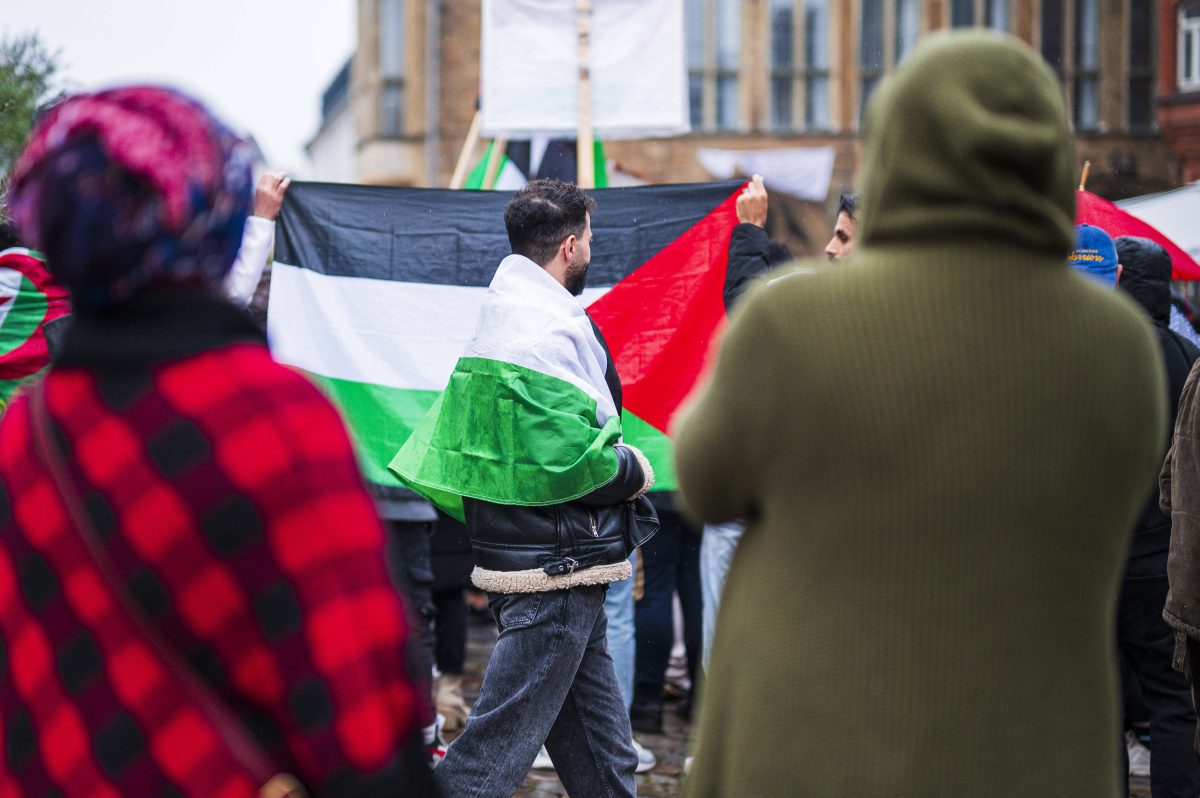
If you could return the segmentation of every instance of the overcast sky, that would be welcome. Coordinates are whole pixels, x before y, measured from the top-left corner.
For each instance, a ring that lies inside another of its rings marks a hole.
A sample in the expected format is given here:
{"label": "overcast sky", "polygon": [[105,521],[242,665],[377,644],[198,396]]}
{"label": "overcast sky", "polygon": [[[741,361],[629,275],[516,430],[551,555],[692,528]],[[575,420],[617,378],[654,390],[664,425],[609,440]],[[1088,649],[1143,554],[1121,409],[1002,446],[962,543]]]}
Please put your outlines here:
{"label": "overcast sky", "polygon": [[318,130],[320,95],[355,48],[355,0],[206,0],[199,2],[136,0],[0,0],[0,33],[9,35],[37,31],[48,49],[59,52],[60,78],[77,91],[130,82],[163,83],[181,88],[203,101],[234,129],[255,136],[270,165],[303,176],[308,161],[302,147]]}

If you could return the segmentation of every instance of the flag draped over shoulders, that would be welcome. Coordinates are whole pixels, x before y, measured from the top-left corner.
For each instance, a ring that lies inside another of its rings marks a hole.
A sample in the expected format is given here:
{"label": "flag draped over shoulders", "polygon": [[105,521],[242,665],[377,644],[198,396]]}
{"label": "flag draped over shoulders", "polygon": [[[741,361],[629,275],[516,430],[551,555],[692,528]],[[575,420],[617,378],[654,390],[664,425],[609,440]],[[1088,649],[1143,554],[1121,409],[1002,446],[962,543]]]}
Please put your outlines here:
{"label": "flag draped over shoulders", "polygon": [[388,466],[401,481],[455,517],[463,519],[462,497],[503,504],[550,505],[577,498],[612,480],[618,466],[613,446],[621,437],[620,414],[605,379],[609,357],[581,303],[543,269],[522,255],[511,255],[502,261],[483,301],[475,334],[456,364],[443,393]]}

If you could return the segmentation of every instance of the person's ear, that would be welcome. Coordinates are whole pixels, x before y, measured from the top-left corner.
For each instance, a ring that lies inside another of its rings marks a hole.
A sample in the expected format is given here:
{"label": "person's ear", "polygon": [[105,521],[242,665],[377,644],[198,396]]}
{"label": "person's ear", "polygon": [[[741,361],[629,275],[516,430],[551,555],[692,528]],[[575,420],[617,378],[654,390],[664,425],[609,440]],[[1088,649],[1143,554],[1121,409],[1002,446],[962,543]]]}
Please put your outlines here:
{"label": "person's ear", "polygon": [[1114,282],[1114,286],[1118,284],[1120,280],[1123,270],[1123,265],[1118,262],[1116,270],[1116,277]]}
{"label": "person's ear", "polygon": [[578,243],[577,237],[573,234],[571,234],[565,239],[562,251],[565,257],[568,262],[573,259]]}

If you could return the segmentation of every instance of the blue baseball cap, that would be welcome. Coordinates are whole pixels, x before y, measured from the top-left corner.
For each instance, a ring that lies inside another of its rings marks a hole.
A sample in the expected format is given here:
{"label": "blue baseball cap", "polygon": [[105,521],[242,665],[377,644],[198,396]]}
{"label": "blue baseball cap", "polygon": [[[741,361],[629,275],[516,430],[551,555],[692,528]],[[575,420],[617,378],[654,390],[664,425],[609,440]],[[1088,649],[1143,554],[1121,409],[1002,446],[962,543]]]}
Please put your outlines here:
{"label": "blue baseball cap", "polygon": [[1113,239],[1103,229],[1087,224],[1076,225],[1076,245],[1068,260],[1068,264],[1071,268],[1112,288],[1116,286],[1118,259]]}

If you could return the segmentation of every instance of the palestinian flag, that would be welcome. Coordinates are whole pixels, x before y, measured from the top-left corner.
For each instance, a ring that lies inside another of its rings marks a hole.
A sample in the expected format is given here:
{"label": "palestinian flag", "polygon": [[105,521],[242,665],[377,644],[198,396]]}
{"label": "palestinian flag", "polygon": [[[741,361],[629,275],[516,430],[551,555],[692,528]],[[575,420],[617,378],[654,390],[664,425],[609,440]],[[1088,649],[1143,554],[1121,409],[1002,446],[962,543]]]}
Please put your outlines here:
{"label": "palestinian flag", "polygon": [[[489,283],[510,251],[502,219],[508,193],[294,183],[277,224],[276,249],[267,330],[275,357],[308,373],[342,409],[370,481],[387,486],[400,485],[386,467],[437,400],[474,333]],[[597,190],[588,286],[580,299],[603,334],[623,384],[621,434],[648,456],[655,470],[655,490],[676,489],[671,446],[666,434],[676,409],[698,380],[710,345],[725,316],[723,293],[729,236],[736,223],[735,202],[740,182]]]}
{"label": "palestinian flag", "polygon": [[11,248],[0,252],[0,412],[7,405],[12,393],[18,385],[45,369],[50,364],[46,332],[46,326],[70,313],[68,293],[50,275],[40,254],[24,248]]}
{"label": "palestinian flag", "polygon": [[501,262],[480,310],[477,328],[436,403],[388,466],[403,482],[434,502],[445,512],[463,521],[462,496],[503,504],[550,505],[578,498],[609,482],[618,468],[612,445],[620,440],[621,426],[613,393],[606,381],[609,359],[582,304],[540,266],[521,255],[510,255]]}
{"label": "palestinian flag", "polygon": [[[464,189],[492,189],[502,191],[515,191],[525,186],[531,178],[553,178],[572,183],[577,183],[577,148],[575,139],[552,139],[541,137],[530,140],[510,141],[501,155],[492,186],[484,186],[488,163],[497,145],[495,141],[489,142],[482,157],[465,179]],[[604,188],[609,185],[603,143],[597,140],[594,144],[594,188]]]}

